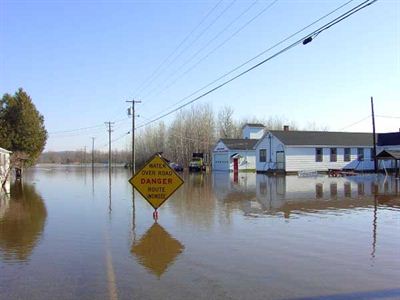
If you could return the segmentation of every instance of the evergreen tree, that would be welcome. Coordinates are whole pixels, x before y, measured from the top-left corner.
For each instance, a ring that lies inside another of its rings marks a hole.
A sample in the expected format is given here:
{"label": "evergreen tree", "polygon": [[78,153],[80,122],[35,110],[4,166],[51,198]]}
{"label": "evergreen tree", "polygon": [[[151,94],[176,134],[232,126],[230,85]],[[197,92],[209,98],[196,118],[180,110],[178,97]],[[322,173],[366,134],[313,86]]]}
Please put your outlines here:
{"label": "evergreen tree", "polygon": [[5,93],[0,101],[0,147],[4,148],[19,154],[24,153],[27,158],[27,165],[31,165],[35,163],[45,146],[47,138],[47,132],[44,125],[44,117],[39,113],[28,94],[21,88],[13,96]]}

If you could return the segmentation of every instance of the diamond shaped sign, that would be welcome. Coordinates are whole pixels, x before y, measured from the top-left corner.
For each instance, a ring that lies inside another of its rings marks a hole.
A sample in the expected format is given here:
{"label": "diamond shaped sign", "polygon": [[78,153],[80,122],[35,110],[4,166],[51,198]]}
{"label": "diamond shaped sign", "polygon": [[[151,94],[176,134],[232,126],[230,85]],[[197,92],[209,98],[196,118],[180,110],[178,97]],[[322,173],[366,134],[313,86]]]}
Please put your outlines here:
{"label": "diamond shaped sign", "polygon": [[180,177],[168,164],[161,156],[157,154],[151,159],[138,171],[134,175],[129,181],[136,189],[149,203],[154,209],[158,209],[184,182]]}

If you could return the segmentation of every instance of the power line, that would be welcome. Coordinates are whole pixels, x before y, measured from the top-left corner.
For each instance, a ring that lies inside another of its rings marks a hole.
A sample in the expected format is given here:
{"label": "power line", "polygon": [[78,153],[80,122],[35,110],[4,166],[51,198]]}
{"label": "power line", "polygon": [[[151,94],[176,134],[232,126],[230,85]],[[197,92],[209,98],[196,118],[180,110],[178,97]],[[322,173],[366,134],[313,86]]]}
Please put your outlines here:
{"label": "power line", "polygon": [[[157,96],[168,89],[172,86],[180,79],[191,71],[203,61],[218,50],[239,33],[248,26],[259,17],[271,8],[278,0],[274,0],[257,14],[235,31],[223,41],[202,57],[194,64],[168,84],[157,93],[153,96]],[[182,69],[186,65],[205,48],[218,36],[222,33],[250,9],[258,0],[256,0],[240,15],[223,30],[218,34],[208,43],[202,48],[198,51],[184,64],[179,68],[176,72]],[[142,97],[148,97],[153,93],[151,92]]]}
{"label": "power line", "polygon": [[400,119],[400,116],[395,116],[381,115],[375,115],[375,117],[385,118]]}
{"label": "power line", "polygon": [[358,5],[331,21],[310,33],[274,54],[265,59],[249,68],[236,75],[204,93],[185,103],[174,109],[157,117],[146,123],[135,128],[136,129],[146,126],[177,111],[190,104],[206,96],[219,89],[240,77],[257,68],[276,57],[280,55],[308,39],[316,36],[320,33],[338,23],[352,15],[362,9],[376,2],[378,0],[369,1],[371,0],[367,0],[362,3]]}
{"label": "power line", "polygon": [[94,128],[102,127],[104,125],[102,124],[98,125],[96,125],[85,127],[78,128],[66,130],[55,131],[53,132],[49,132],[49,134],[53,134],[66,133],[78,131],[86,130]]}
{"label": "power line", "polygon": [[345,129],[349,128],[362,122],[370,118],[372,116],[370,115],[367,116],[355,122],[345,126],[346,127],[344,127],[338,130],[341,131]]}
{"label": "power line", "polygon": [[[287,41],[300,33],[311,27],[317,23],[333,14],[355,0],[349,0],[335,9],[326,14],[315,21],[311,23],[292,34],[275,44],[248,60],[244,62],[228,72],[222,75],[216,79],[186,96],[177,102],[167,107],[165,110],[169,109],[181,103],[209,87],[215,83],[231,74],[253,61]],[[161,113],[159,113],[153,116],[155,117]]]}
{"label": "power line", "polygon": [[202,19],[189,33],[169,55],[160,63],[152,73],[151,75],[147,77],[144,81],[142,81],[136,89],[139,92],[143,90],[145,84],[154,77],[161,68],[178,50],[190,37],[206,20],[212,13],[221,3],[224,0],[220,0],[208,12]]}
{"label": "power line", "polygon": [[[221,13],[216,16],[217,17],[213,19],[210,24],[209,24],[197,35],[195,39],[190,42],[189,45],[188,45],[179,52],[177,56],[176,56],[167,64],[166,68],[167,68],[173,63],[188,49],[209,29],[212,26],[226,13],[226,11],[230,9],[237,0],[232,0],[228,5],[228,6],[223,9]],[[159,77],[160,73],[154,78],[153,78],[152,82],[157,78]],[[148,86],[147,84],[146,88]]]}

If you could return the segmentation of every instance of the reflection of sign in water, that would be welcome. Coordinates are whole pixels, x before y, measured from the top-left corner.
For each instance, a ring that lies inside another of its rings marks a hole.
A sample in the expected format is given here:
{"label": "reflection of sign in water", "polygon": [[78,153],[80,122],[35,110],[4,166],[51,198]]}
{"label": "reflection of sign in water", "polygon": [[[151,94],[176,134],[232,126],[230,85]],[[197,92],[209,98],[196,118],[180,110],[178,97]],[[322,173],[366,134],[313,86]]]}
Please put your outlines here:
{"label": "reflection of sign in water", "polygon": [[135,174],[129,181],[149,203],[155,209],[159,208],[164,203],[183,183],[183,181],[160,155],[155,155],[150,161],[146,163],[144,167],[137,172]]}
{"label": "reflection of sign in water", "polygon": [[143,235],[139,241],[135,241],[132,246],[131,251],[136,257],[139,263],[159,277],[166,271],[169,265],[173,263],[179,254],[183,252],[184,246],[179,241],[174,238],[161,226],[157,223],[154,223],[150,229]]}

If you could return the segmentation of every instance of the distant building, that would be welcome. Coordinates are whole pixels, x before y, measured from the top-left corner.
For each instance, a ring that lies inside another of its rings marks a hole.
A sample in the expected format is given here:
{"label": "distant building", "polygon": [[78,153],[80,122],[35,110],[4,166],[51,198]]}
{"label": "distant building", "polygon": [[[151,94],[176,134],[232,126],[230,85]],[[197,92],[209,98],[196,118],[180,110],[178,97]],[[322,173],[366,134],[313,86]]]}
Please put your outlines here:
{"label": "distant building", "polygon": [[246,123],[242,128],[242,133],[243,139],[260,139],[263,135],[265,126],[262,124],[256,124]]}
{"label": "distant building", "polygon": [[287,126],[284,131],[267,131],[255,146],[256,156],[256,172],[270,172],[277,171],[288,172],[311,171],[327,171],[330,169],[348,169],[360,171],[368,171],[373,170],[374,165],[373,160],[373,141],[371,133],[333,132],[311,131],[290,131]]}
{"label": "distant building", "polygon": [[399,172],[400,162],[400,132],[392,132],[390,133],[382,133],[378,134],[377,143],[377,156],[379,163],[379,168],[383,168],[395,170],[398,175]]}
{"label": "distant building", "polygon": [[247,123],[242,128],[242,139],[220,139],[214,148],[212,154],[212,169],[216,171],[248,171],[250,170],[255,171],[255,152],[254,147],[258,140],[263,136],[264,130],[264,125],[260,124],[253,124]]}
{"label": "distant building", "polygon": [[9,178],[10,170],[10,157],[11,151],[5,150],[7,149],[0,148],[0,188],[2,188],[6,180],[7,181]]}

